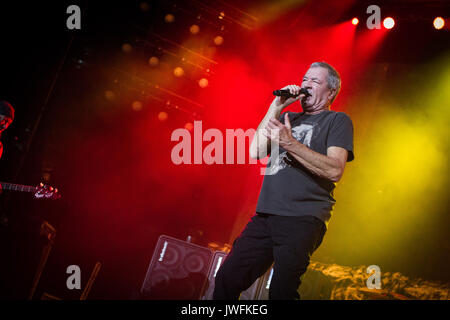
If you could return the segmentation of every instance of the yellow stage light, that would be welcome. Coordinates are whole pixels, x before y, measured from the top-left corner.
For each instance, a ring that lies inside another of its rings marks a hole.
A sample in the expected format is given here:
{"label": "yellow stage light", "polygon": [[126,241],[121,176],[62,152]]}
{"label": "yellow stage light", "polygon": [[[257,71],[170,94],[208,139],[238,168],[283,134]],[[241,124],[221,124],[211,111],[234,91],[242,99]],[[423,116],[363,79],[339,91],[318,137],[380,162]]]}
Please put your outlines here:
{"label": "yellow stage light", "polygon": [[223,44],[224,40],[222,36],[216,36],[214,39],[214,43],[217,45],[219,45]]}
{"label": "yellow stage light", "polygon": [[191,34],[198,34],[200,30],[200,27],[197,25],[195,24],[191,26],[190,29]]}
{"label": "yellow stage light", "polygon": [[115,99],[115,93],[113,91],[109,90],[107,90],[104,95],[106,99],[111,101]]}
{"label": "yellow stage light", "polygon": [[170,23],[174,22],[175,18],[174,15],[169,13],[170,14],[166,14],[165,19],[164,17],[165,22]]}
{"label": "yellow stage light", "polygon": [[149,58],[148,62],[150,66],[154,67],[158,65],[159,63],[159,59],[157,57],[153,56],[150,58]]}
{"label": "yellow stage light", "polygon": [[176,67],[174,70],[174,75],[177,77],[182,77],[184,75],[184,71],[183,68],[179,67]]}
{"label": "yellow stage light", "polygon": [[128,43],[124,43],[122,46],[122,51],[126,53],[128,53],[132,51],[132,46]]}

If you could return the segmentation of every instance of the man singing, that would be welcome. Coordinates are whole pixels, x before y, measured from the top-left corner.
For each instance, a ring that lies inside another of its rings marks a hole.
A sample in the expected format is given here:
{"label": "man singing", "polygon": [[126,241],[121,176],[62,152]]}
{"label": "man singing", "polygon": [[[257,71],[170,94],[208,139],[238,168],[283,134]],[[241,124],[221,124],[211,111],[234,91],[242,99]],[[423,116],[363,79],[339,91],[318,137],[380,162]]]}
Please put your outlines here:
{"label": "man singing", "polygon": [[[310,262],[310,257],[323,240],[335,201],[332,194],[336,184],[342,177],[346,163],[353,160],[353,127],[351,119],[344,113],[332,111],[330,107],[340,90],[341,82],[338,72],[330,65],[324,62],[314,62],[303,77],[301,86],[289,85],[284,88],[291,93],[292,97],[276,97],[271,104],[267,113],[259,125],[250,147],[250,157],[257,159],[265,158],[272,145],[279,145],[278,157],[271,156],[260,193],[255,214],[234,243],[232,249],[217,274],[213,299],[238,299],[241,292],[250,287],[254,281],[265,273],[273,263],[273,272],[269,292],[269,299],[300,299],[298,288],[301,282],[300,277],[305,273]],[[296,113],[286,112],[280,116],[283,109],[300,99],[303,112]]]}

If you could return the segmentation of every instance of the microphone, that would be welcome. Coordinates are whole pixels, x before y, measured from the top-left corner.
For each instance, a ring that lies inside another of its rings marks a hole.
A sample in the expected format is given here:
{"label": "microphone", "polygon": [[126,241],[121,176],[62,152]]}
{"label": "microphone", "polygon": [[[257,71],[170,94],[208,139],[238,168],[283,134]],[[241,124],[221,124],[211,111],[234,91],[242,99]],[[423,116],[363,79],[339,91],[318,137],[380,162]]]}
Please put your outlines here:
{"label": "microphone", "polygon": [[288,89],[278,90],[273,91],[273,95],[277,96],[288,97],[296,97],[301,94],[306,94],[304,95],[308,96],[310,95],[307,89],[301,87],[300,92],[298,95],[292,95]]}

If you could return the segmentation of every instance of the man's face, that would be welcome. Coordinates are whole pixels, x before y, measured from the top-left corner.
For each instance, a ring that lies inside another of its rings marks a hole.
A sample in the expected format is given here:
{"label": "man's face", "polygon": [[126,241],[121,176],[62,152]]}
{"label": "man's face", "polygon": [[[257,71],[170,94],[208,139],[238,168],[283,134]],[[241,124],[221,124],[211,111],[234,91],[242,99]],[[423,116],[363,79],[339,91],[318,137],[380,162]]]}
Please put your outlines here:
{"label": "man's face", "polygon": [[328,101],[333,97],[334,91],[329,88],[327,80],[328,74],[328,70],[324,68],[320,67],[313,67],[308,70],[304,76],[302,82],[301,87],[307,89],[310,95],[302,99],[301,103],[303,108],[307,111],[313,111],[322,109],[324,106],[328,105]]}
{"label": "man's face", "polygon": [[12,123],[12,119],[3,115],[0,115],[0,133],[8,128],[8,126]]}

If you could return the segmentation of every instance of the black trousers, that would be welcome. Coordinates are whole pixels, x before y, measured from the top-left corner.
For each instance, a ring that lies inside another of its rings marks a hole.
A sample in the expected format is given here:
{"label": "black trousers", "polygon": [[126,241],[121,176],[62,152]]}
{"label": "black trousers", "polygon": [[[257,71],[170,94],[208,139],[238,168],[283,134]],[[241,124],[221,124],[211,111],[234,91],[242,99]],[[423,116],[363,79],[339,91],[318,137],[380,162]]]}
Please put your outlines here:
{"label": "black trousers", "polygon": [[216,276],[213,300],[237,300],[241,292],[247,289],[261,276],[274,264],[273,273],[269,291],[269,299],[282,300],[300,299],[298,291],[301,281],[300,277],[305,273],[310,262],[310,257],[322,242],[326,229],[324,222],[314,216],[304,216],[296,217],[262,214],[256,214],[251,219],[241,234],[234,242],[231,250]]}

